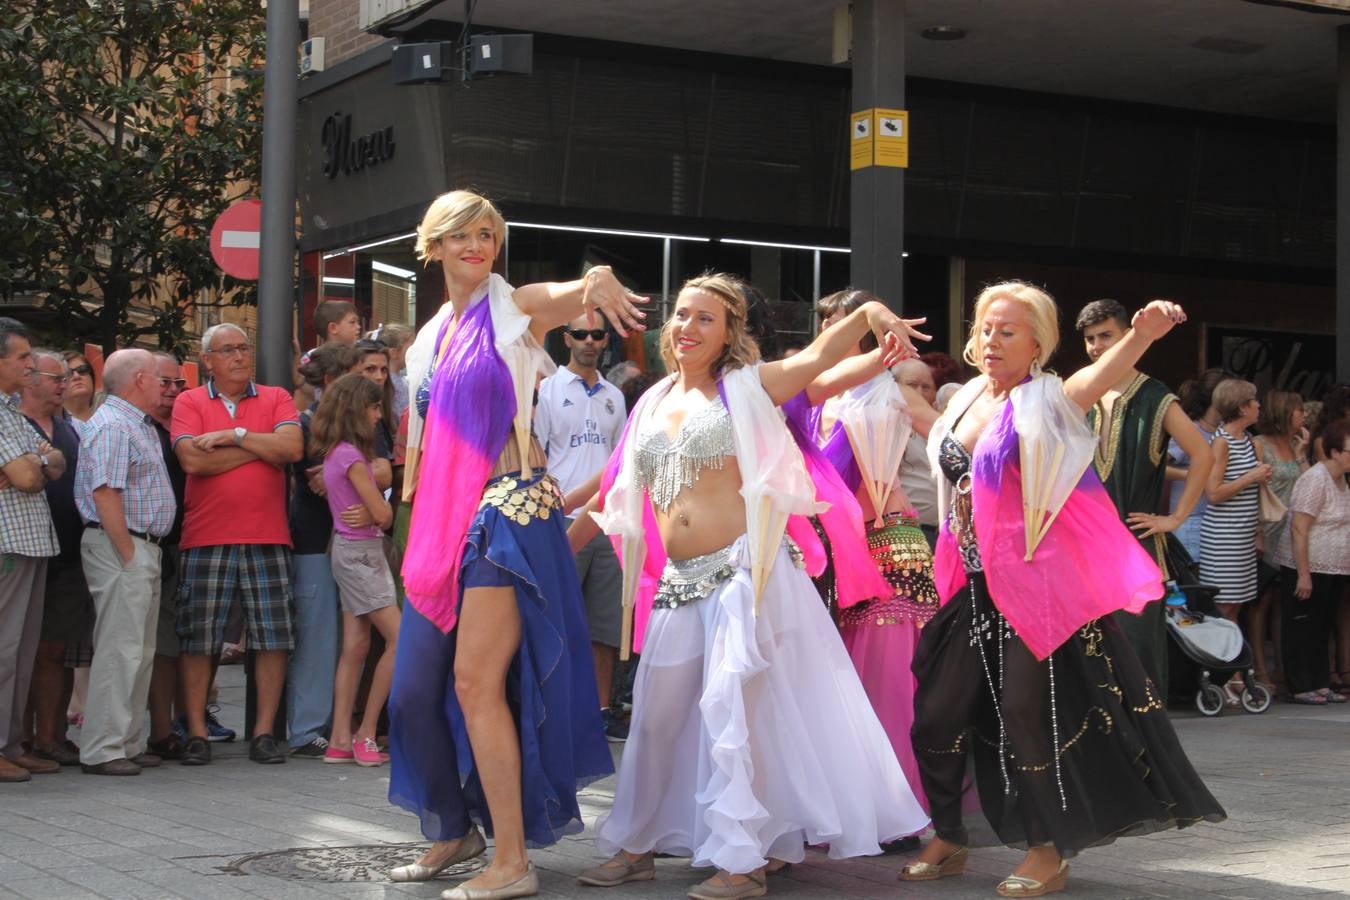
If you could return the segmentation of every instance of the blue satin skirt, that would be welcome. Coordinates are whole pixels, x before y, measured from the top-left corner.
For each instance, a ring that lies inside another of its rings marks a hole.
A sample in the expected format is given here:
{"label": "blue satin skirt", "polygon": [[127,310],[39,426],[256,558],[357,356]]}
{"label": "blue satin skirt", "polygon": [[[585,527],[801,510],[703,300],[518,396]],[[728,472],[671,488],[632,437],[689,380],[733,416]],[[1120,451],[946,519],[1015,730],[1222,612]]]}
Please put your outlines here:
{"label": "blue satin skirt", "polygon": [[[521,641],[506,678],[506,693],[520,740],[523,814],[527,846],[548,846],[584,828],[576,797],[579,788],[613,773],[613,762],[602,727],[585,611],[574,562],[565,534],[566,520],[556,512],[547,519],[532,517],[524,524],[489,505],[479,511],[469,529],[461,570],[461,585],[513,585],[521,622]],[[419,816],[424,837],[437,841],[458,839],[476,822],[491,836],[493,829],[453,680],[457,630],[444,634],[408,603],[404,606],[389,706],[391,771],[390,802]],[[528,488],[535,480],[519,482]]]}

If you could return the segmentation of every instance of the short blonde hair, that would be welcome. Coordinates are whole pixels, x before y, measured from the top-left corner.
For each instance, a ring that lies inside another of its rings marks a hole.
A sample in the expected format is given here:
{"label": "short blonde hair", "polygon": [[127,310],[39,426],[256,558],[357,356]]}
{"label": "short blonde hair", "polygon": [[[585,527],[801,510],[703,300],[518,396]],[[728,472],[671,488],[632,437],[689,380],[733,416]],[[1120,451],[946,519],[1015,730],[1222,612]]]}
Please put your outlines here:
{"label": "short blonde hair", "polygon": [[1212,405],[1223,422],[1235,421],[1240,416],[1242,407],[1257,399],[1257,388],[1253,383],[1241,379],[1229,378],[1219,383],[1215,388],[1212,395]]}
{"label": "short blonde hair", "polygon": [[[725,312],[728,344],[713,365],[714,374],[752,364],[760,359],[759,347],[747,328],[748,306],[740,287],[741,281],[735,276],[722,273],[705,273],[689,279],[681,286],[680,293],[689,290],[699,290],[710,294],[721,301]],[[661,357],[668,371],[676,373],[680,369],[675,357],[672,330],[674,319],[673,314],[662,327],[659,343]]]}
{"label": "short blonde hair", "polygon": [[430,259],[432,246],[447,234],[466,227],[484,218],[491,222],[499,250],[505,238],[505,220],[494,204],[487,198],[467,190],[455,190],[439,195],[430,205],[416,231],[415,256],[424,263]]}
{"label": "short blonde hair", "polygon": [[1011,299],[1023,305],[1031,316],[1033,338],[1039,347],[1035,362],[1043,368],[1056,350],[1059,339],[1059,309],[1050,295],[1041,289],[1020,281],[1009,281],[988,286],[979,295],[975,304],[972,324],[962,357],[968,363],[984,372],[981,348],[981,333],[984,320],[992,303],[1001,299]]}

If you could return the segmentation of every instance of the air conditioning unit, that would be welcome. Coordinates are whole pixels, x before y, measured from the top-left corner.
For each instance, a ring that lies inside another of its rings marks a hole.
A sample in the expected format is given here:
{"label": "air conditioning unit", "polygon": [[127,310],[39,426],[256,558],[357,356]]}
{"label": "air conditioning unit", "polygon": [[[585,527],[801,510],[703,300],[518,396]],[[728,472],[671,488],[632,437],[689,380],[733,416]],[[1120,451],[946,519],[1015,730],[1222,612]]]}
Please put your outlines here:
{"label": "air conditioning unit", "polygon": [[325,67],[324,57],[325,39],[321,37],[315,37],[303,42],[301,46],[300,65],[300,76],[324,71]]}
{"label": "air conditioning unit", "polygon": [[401,17],[410,12],[418,11],[435,5],[442,0],[360,0],[358,12],[358,28],[363,31],[374,31],[391,19]]}

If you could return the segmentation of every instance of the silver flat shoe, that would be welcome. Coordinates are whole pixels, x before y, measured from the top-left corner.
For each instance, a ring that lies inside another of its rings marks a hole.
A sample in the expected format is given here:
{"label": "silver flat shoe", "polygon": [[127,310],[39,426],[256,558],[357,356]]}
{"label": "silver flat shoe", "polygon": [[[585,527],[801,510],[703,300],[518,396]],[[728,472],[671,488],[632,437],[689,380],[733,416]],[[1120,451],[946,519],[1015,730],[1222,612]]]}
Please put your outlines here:
{"label": "silver flat shoe", "polygon": [[437,865],[427,865],[413,863],[389,869],[389,879],[394,882],[423,882],[431,879],[453,865],[467,861],[483,854],[486,849],[486,842],[479,829],[475,828],[464,836],[455,852]]}
{"label": "silver flat shoe", "polygon": [[539,891],[537,874],[535,868],[531,862],[525,875],[510,883],[494,889],[478,888],[460,886],[442,891],[441,896],[444,900],[510,900],[516,898],[535,896]]}

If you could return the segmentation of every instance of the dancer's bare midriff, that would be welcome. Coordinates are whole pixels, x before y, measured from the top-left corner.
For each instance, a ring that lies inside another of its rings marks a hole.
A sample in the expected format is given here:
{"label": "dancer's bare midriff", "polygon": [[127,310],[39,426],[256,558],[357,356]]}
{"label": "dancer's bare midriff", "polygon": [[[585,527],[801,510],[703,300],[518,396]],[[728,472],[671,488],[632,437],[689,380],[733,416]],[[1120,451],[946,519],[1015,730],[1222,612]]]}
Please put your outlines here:
{"label": "dancer's bare midriff", "polygon": [[693,484],[683,488],[665,512],[656,511],[657,523],[667,557],[673,560],[681,560],[703,555],[727,546],[746,532],[745,503],[740,491],[742,485],[740,471],[734,457],[728,457],[721,469],[706,468],[700,471]]}

